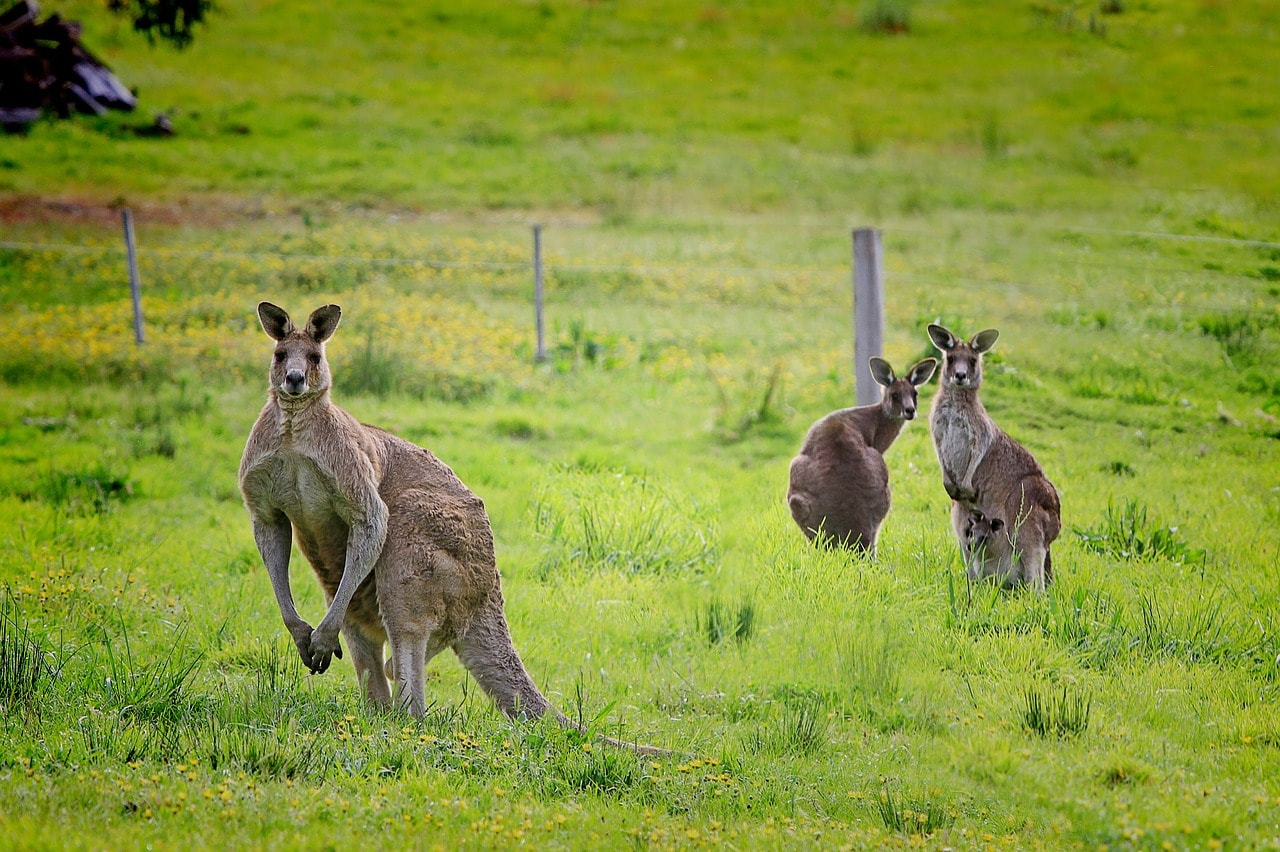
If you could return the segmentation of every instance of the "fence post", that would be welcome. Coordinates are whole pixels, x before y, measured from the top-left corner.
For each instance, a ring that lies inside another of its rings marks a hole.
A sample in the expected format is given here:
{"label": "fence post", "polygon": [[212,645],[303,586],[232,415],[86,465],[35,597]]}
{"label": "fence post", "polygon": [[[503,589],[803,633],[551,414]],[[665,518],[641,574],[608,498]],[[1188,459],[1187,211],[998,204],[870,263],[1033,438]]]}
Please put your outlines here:
{"label": "fence post", "polygon": [[122,213],[122,219],[127,251],[127,258],[134,317],[135,342],[141,345],[144,341],[144,332],[140,296],[140,284],[137,261],[132,215],[130,208],[123,208]]}
{"label": "fence post", "polygon": [[533,224],[533,258],[535,285],[536,354],[534,359],[538,362],[545,362],[547,358],[545,345],[543,305],[544,291],[544,284],[541,248],[541,224]]}
{"label": "fence post", "polygon": [[881,232],[877,229],[864,227],[853,230],[853,269],[856,400],[858,405],[878,403],[882,393],[870,373],[869,357],[882,355],[884,330],[883,309],[883,268]]}

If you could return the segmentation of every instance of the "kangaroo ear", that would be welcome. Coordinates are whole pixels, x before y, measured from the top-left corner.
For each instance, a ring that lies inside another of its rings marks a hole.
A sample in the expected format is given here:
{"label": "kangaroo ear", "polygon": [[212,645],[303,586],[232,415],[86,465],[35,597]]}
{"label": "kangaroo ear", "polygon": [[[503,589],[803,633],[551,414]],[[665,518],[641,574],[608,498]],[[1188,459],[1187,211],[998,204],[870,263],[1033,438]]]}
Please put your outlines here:
{"label": "kangaroo ear", "polygon": [[999,335],[998,329],[987,329],[976,334],[971,341],[971,346],[979,353],[984,353],[993,347]]}
{"label": "kangaroo ear", "polygon": [[997,532],[1004,527],[1004,523],[1002,519],[996,518],[992,518],[990,521],[990,526],[993,532]]}
{"label": "kangaroo ear", "polygon": [[870,371],[873,378],[878,384],[887,387],[895,380],[894,372],[891,366],[886,360],[876,357],[871,357],[869,360]]}
{"label": "kangaroo ear", "polygon": [[934,373],[938,362],[933,358],[927,358],[922,360],[912,367],[907,377],[909,382],[914,386],[918,387],[928,382],[932,377]]}
{"label": "kangaroo ear", "polygon": [[318,343],[322,343],[332,336],[339,324],[341,316],[341,310],[338,305],[330,304],[317,309],[310,315],[306,329],[306,333]]}
{"label": "kangaroo ear", "polygon": [[928,334],[935,346],[940,350],[944,352],[950,351],[960,340],[946,328],[938,324],[929,324],[928,329]]}
{"label": "kangaroo ear", "polygon": [[295,328],[287,312],[273,303],[264,301],[259,303],[257,311],[260,322],[265,332],[273,339],[279,341],[284,339],[294,332]]}

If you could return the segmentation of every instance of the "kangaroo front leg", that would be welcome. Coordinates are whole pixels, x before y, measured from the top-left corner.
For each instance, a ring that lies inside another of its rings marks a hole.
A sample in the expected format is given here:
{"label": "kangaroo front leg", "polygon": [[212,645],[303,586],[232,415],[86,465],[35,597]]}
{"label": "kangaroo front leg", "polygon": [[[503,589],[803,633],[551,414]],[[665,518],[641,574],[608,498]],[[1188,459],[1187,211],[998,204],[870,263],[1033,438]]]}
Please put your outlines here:
{"label": "kangaroo front leg", "polygon": [[371,503],[364,512],[364,517],[351,523],[348,537],[343,574],[326,614],[311,634],[303,658],[313,673],[323,673],[329,667],[332,655],[340,657],[339,633],[344,621],[346,612],[357,589],[372,571],[385,543],[387,530],[388,508],[377,495],[373,493]]}
{"label": "kangaroo front leg", "polygon": [[253,519],[253,531],[255,540],[266,569],[285,625],[305,662],[309,662],[308,648],[311,640],[312,628],[298,613],[292,597],[289,579],[289,566],[292,543],[292,527],[287,517],[282,514],[265,517],[254,514]]}
{"label": "kangaroo front leg", "polygon": [[968,503],[977,503],[980,496],[977,492],[974,482],[974,477],[990,446],[990,440],[975,439],[975,443],[970,452],[967,465],[961,474],[959,481],[952,484],[956,492],[951,495],[953,500]]}

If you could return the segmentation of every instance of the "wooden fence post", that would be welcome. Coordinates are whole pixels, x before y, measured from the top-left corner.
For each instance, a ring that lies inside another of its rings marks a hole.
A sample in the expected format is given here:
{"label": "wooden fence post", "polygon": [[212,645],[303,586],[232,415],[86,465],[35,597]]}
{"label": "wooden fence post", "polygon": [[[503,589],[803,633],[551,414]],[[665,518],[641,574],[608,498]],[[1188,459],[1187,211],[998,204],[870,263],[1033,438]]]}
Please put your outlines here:
{"label": "wooden fence post", "polygon": [[140,294],[140,284],[136,253],[135,240],[131,210],[126,208],[122,210],[122,219],[127,251],[127,258],[134,317],[135,343],[140,344],[144,343],[144,333]]}
{"label": "wooden fence post", "polygon": [[853,231],[853,273],[856,399],[858,406],[880,402],[881,390],[870,374],[869,357],[882,355],[884,331],[883,308],[884,304],[882,247],[881,232],[873,228],[858,228]]}
{"label": "wooden fence post", "polygon": [[538,362],[545,362],[547,358],[544,333],[544,316],[543,312],[544,284],[541,248],[541,225],[536,223],[533,227],[533,258],[535,286],[536,353],[534,358]]}

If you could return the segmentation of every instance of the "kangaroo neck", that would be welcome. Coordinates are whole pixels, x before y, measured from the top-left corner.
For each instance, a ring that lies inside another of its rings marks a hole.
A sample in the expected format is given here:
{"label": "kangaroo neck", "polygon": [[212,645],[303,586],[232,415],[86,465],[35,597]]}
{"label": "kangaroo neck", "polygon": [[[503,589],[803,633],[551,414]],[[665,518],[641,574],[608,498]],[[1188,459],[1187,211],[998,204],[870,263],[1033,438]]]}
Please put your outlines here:
{"label": "kangaroo neck", "polygon": [[972,409],[979,411],[986,411],[979,397],[979,387],[959,387],[952,385],[945,388],[944,400],[950,407]]}
{"label": "kangaroo neck", "polygon": [[283,440],[288,442],[300,433],[305,432],[311,424],[316,422],[320,414],[332,407],[328,389],[319,393],[298,397],[287,397],[273,391],[272,397],[279,416]]}
{"label": "kangaroo neck", "polygon": [[878,452],[884,454],[900,433],[906,421],[889,418],[881,413],[875,418],[873,431],[868,440],[868,444]]}

